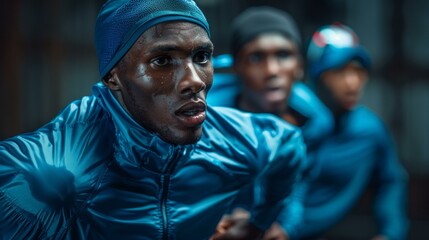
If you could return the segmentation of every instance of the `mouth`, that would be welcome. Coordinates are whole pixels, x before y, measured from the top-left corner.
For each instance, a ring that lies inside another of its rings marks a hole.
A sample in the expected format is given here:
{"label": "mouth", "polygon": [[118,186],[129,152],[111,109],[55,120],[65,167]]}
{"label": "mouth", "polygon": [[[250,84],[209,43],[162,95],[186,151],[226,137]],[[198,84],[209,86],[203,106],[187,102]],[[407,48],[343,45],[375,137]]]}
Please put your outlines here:
{"label": "mouth", "polygon": [[204,102],[200,101],[198,102],[190,102],[185,104],[178,109],[175,113],[179,120],[187,127],[196,127],[200,125],[205,121],[206,115],[206,105]]}
{"label": "mouth", "polygon": [[352,99],[347,100],[349,101],[345,101],[345,107],[349,109],[354,107],[356,105],[357,101],[358,100]]}
{"label": "mouth", "polygon": [[348,109],[354,107],[357,103],[358,99],[358,95],[356,94],[350,94],[346,96],[345,96],[343,101],[343,105]]}
{"label": "mouth", "polygon": [[281,102],[286,100],[287,96],[287,95],[286,91],[282,88],[276,87],[272,87],[274,88],[268,88],[264,90],[264,95],[265,99],[269,102]]}

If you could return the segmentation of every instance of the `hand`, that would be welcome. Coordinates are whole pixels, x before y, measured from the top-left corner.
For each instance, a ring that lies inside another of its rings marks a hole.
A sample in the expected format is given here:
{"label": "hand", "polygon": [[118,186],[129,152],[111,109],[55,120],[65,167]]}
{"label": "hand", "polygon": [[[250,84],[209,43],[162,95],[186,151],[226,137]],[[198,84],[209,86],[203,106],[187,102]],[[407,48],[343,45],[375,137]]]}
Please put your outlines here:
{"label": "hand", "polygon": [[209,239],[214,240],[258,240],[262,238],[264,232],[251,223],[250,223],[248,219],[239,219],[227,218],[229,219],[224,219],[224,221],[218,225],[224,226],[224,228],[221,227],[215,231],[217,232]]}
{"label": "hand", "polygon": [[263,237],[263,240],[287,240],[289,239],[287,234],[286,234],[281,226],[277,223],[273,223],[271,227],[266,232]]}
{"label": "hand", "polygon": [[263,232],[254,225],[249,222],[249,214],[246,210],[240,209],[235,209],[232,215],[227,215],[223,217],[217,226],[215,234],[209,240],[244,240],[261,239]]}
{"label": "hand", "polygon": [[214,240],[214,236],[219,236],[217,235],[225,234],[228,230],[229,229],[234,225],[234,222],[231,216],[229,215],[224,215],[221,220],[218,224],[217,226],[214,235],[208,240]]}
{"label": "hand", "polygon": [[389,240],[389,238],[383,235],[376,235],[378,236],[374,236],[371,240]]}

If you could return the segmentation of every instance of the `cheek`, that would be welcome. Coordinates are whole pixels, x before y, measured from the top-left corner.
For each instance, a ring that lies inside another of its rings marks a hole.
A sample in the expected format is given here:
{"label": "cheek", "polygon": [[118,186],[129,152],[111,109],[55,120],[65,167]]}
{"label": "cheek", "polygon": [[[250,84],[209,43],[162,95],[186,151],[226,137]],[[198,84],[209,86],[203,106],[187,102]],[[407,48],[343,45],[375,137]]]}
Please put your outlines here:
{"label": "cheek", "polygon": [[206,90],[209,90],[211,87],[213,82],[213,78],[214,72],[213,68],[210,64],[210,66],[205,67],[199,70],[198,74],[201,80],[205,83],[206,87]]}
{"label": "cheek", "polygon": [[175,76],[174,72],[171,71],[171,72],[163,74],[147,74],[140,80],[139,81],[138,88],[140,88],[140,90],[144,90],[144,96],[141,97],[147,99],[150,98],[155,98],[159,96],[168,95],[174,90],[175,86],[175,82],[174,80]]}
{"label": "cheek", "polygon": [[265,82],[262,69],[261,69],[256,66],[248,68],[243,72],[242,77],[243,75],[242,80],[244,81],[245,85],[252,89],[258,90],[264,87],[264,82]]}
{"label": "cheek", "polygon": [[336,75],[328,75],[328,74],[321,80],[323,81],[326,88],[331,95],[336,96],[340,96],[342,93],[345,87],[345,85],[341,77],[337,77]]}
{"label": "cheek", "polygon": [[365,86],[367,82],[367,76],[365,76],[361,78],[359,89],[362,90]]}
{"label": "cheek", "polygon": [[165,95],[158,95],[146,100],[146,105],[145,110],[140,117],[147,120],[144,121],[151,126],[148,127],[152,130],[158,130],[162,128],[170,122],[171,113],[174,112],[171,102],[174,102]]}
{"label": "cheek", "polygon": [[150,101],[151,101],[151,104],[150,109],[151,107],[153,113],[159,116],[156,116],[161,119],[165,119],[168,115],[167,113],[171,112],[173,109],[172,104],[173,100],[166,95],[156,95],[158,96],[154,96]]}
{"label": "cheek", "polygon": [[302,71],[299,62],[296,58],[290,58],[283,61],[281,61],[280,65],[282,73],[285,74],[286,74],[290,77],[294,78],[298,77],[299,74],[298,73]]}
{"label": "cheek", "polygon": [[336,97],[334,98],[339,98],[343,95],[344,91],[343,89],[344,89],[342,85],[340,84],[335,84],[337,85],[332,85],[328,87],[328,89],[332,96]]}

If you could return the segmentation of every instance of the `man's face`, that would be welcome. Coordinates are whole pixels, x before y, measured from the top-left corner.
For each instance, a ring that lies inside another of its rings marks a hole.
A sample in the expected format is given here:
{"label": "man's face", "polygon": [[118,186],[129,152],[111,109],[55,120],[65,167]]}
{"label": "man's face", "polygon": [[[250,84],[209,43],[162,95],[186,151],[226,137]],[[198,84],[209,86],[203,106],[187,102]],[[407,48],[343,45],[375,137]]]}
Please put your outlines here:
{"label": "man's face", "polygon": [[197,25],[186,22],[169,22],[159,24],[144,32],[125,56],[110,73],[110,78],[104,81],[125,108],[138,123],[146,129],[159,135],[163,140],[173,144],[192,144],[200,139],[202,132],[202,125],[206,117],[206,95],[212,84],[213,70],[211,59],[213,49],[213,45],[204,29]]}
{"label": "man's face", "polygon": [[298,47],[294,42],[280,34],[272,33],[267,33],[259,36],[244,46],[237,55],[234,67],[235,71],[241,78],[243,82],[242,102],[243,100],[247,106],[252,106],[250,110],[258,112],[268,112],[276,114],[280,114],[286,112],[287,102],[293,82],[297,79],[301,77],[302,69]]}
{"label": "man's face", "polygon": [[323,101],[335,112],[349,111],[356,105],[361,95],[364,86],[367,80],[367,70],[361,66],[361,64],[356,61],[352,61],[341,68],[329,70],[321,74],[321,79],[322,83],[319,89],[319,93]]}

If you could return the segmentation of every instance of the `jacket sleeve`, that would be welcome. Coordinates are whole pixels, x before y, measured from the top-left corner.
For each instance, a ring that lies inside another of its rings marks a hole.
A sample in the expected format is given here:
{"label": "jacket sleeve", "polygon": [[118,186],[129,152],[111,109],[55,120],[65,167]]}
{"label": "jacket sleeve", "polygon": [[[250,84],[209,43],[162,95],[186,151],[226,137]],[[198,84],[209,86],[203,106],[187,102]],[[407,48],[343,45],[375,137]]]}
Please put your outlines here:
{"label": "jacket sleeve", "polygon": [[296,186],[301,176],[303,164],[306,159],[306,150],[300,130],[280,120],[270,124],[265,122],[260,130],[259,136],[263,138],[262,142],[266,142],[258,150],[259,155],[258,164],[260,170],[260,174],[255,189],[255,201],[251,211],[252,215],[251,220],[255,225],[264,230],[268,229],[275,220],[286,202],[290,201],[289,197],[293,198],[298,190]]}
{"label": "jacket sleeve", "polygon": [[29,190],[29,180],[28,182],[29,173],[34,171],[38,163],[34,161],[33,157],[40,156],[40,152],[33,152],[33,148],[37,147],[37,143],[31,142],[26,142],[30,139],[36,139],[40,136],[29,134],[16,137],[0,142],[0,239],[10,239],[16,237],[19,239],[35,239],[44,238],[46,233],[37,219],[34,214],[27,212],[22,205],[32,206],[33,210],[39,210],[39,202],[34,200]]}
{"label": "jacket sleeve", "polygon": [[306,117],[307,119],[306,123],[301,127],[304,140],[309,150],[315,147],[329,135],[333,131],[334,125],[334,121],[333,116],[329,109],[326,106],[305,83],[299,81],[293,84],[290,98],[288,104],[289,106],[300,114]]}
{"label": "jacket sleeve", "polygon": [[298,236],[298,226],[303,223],[304,205],[303,200],[308,188],[307,184],[303,179],[296,184],[295,189],[292,195],[288,198],[286,200],[284,208],[281,211],[277,219],[277,221],[283,229],[287,235],[289,239],[296,239]]}
{"label": "jacket sleeve", "polygon": [[406,239],[409,224],[406,212],[407,200],[407,191],[408,175],[400,163],[398,158],[392,138],[383,125],[381,128],[380,140],[375,178],[376,192],[374,207],[374,212],[379,230],[379,234],[387,236],[389,239],[398,240]]}
{"label": "jacket sleeve", "polygon": [[[51,123],[34,132],[22,134],[1,142],[0,143],[0,239],[16,238],[21,239],[46,238],[45,234],[47,233],[43,223],[38,216],[44,216],[47,212],[44,204],[55,201],[56,197],[63,197],[61,191],[55,192],[58,190],[54,185],[63,182],[69,184],[72,177],[63,167],[59,159],[54,156],[60,156],[64,153],[58,151],[55,141],[61,138],[61,128],[55,127],[56,123]],[[58,171],[52,171],[58,168]],[[52,174],[52,178],[48,177]]]}
{"label": "jacket sleeve", "polygon": [[[98,158],[102,159],[108,145],[108,138],[96,133],[91,127],[96,126],[103,126],[95,124],[87,124],[83,120],[77,118],[79,112],[81,117],[83,109],[75,105],[71,105],[61,114],[51,122],[34,132],[22,134],[0,142],[0,239],[40,239],[48,238],[63,231],[65,226],[75,211],[74,207],[77,202],[83,202],[85,195],[93,181],[92,169],[97,169],[96,164],[101,162],[95,159],[93,152],[99,152]],[[97,149],[97,142],[107,144],[101,149]],[[107,132],[107,128],[103,128],[103,132]]]}

